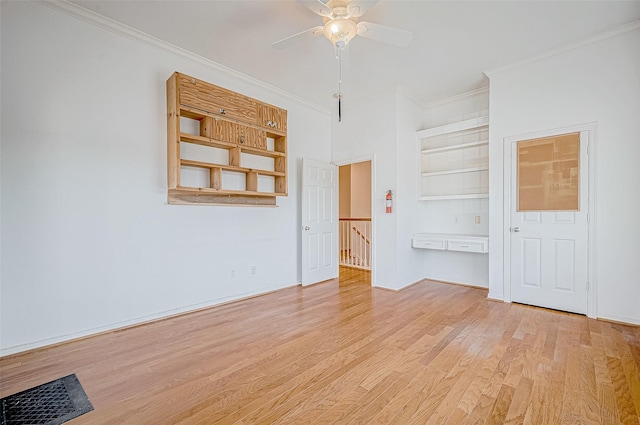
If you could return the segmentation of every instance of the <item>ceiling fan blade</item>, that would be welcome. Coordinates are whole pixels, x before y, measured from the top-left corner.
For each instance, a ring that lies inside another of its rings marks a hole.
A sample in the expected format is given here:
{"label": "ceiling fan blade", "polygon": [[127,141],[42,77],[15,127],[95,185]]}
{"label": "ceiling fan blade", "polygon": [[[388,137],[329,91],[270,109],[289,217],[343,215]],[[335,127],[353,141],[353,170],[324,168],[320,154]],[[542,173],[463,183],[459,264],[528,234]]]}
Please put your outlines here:
{"label": "ceiling fan blade", "polygon": [[317,26],[285,38],[276,42],[272,44],[273,48],[278,50],[282,50],[306,40],[313,38],[323,32],[323,26]]}
{"label": "ceiling fan blade", "polygon": [[328,7],[327,7],[325,3],[320,0],[297,0],[301,5],[307,8],[317,14],[324,17],[330,17],[332,14],[332,10]]}
{"label": "ceiling fan blade", "polygon": [[357,24],[357,34],[360,36],[383,42],[389,44],[401,47],[406,47],[413,41],[413,33],[395,28],[369,22],[362,21]]}
{"label": "ceiling fan blade", "polygon": [[351,17],[361,17],[365,12],[376,4],[380,0],[352,0],[347,7]]}

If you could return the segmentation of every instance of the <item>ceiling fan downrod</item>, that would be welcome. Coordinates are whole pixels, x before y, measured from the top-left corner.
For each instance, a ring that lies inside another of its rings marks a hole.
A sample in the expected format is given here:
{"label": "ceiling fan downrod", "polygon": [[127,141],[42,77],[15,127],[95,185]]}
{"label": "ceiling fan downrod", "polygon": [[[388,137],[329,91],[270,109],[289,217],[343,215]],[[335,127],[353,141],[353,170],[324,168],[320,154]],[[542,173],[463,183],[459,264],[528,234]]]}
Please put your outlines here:
{"label": "ceiling fan downrod", "polygon": [[341,101],[342,95],[341,91],[342,77],[342,58],[343,48],[341,48],[337,47],[337,53],[339,64],[339,68],[338,89],[338,96],[337,94],[338,102],[338,122],[341,122]]}

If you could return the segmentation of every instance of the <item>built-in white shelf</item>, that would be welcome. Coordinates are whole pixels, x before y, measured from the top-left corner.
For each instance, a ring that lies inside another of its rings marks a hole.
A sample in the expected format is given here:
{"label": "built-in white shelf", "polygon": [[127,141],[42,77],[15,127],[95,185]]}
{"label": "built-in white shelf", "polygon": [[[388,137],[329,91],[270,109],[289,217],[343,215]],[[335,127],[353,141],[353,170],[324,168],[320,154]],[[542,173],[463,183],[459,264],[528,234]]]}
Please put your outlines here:
{"label": "built-in white shelf", "polygon": [[478,146],[483,146],[488,145],[488,140],[480,140],[482,141],[468,143],[460,144],[449,146],[445,146],[436,148],[424,149],[420,152],[423,154],[432,154],[441,152],[445,152],[455,150],[468,148]]}
{"label": "built-in white shelf", "polygon": [[475,172],[479,171],[488,170],[488,166],[484,167],[477,167],[458,169],[454,169],[442,171],[432,172],[428,172],[422,173],[422,176],[429,177],[427,176],[432,176],[463,173]]}
{"label": "built-in white shelf", "polygon": [[477,253],[488,253],[488,244],[489,240],[488,236],[453,234],[423,233],[417,233],[412,235],[412,248],[425,249],[441,250]]}
{"label": "built-in white shelf", "polygon": [[423,130],[417,132],[419,156],[419,200],[461,199],[488,198],[488,122],[487,116],[472,119]]}
{"label": "built-in white shelf", "polygon": [[430,138],[442,135],[449,135],[453,133],[462,132],[471,129],[473,129],[489,125],[489,120],[488,116],[480,117],[440,126],[418,131],[416,136],[419,138]]}

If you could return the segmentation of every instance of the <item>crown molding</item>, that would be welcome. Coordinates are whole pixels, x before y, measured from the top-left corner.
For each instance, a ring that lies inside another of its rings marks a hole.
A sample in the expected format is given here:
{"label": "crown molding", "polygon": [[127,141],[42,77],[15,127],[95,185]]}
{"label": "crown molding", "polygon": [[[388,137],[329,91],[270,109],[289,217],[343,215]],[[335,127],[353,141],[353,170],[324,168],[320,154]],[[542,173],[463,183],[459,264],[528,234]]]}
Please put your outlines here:
{"label": "crown molding", "polygon": [[452,96],[441,99],[436,101],[430,102],[426,105],[424,109],[430,109],[444,106],[445,105],[456,102],[461,101],[478,96],[484,95],[489,93],[489,86],[484,86],[479,88]]}
{"label": "crown molding", "polygon": [[483,73],[488,77],[501,73],[505,71],[520,67],[563,53],[570,51],[621,35],[626,33],[640,30],[640,20],[636,20],[631,22],[599,33],[579,41],[565,44],[557,47],[541,54],[533,55],[520,61],[507,65],[488,70]]}
{"label": "crown molding", "polygon": [[204,65],[219,73],[236,78],[252,85],[275,93],[295,102],[325,114],[330,114],[330,110],[313,102],[230,68],[180,47],[174,45],[144,32],[97,13],[66,0],[34,0],[35,3],[45,6],[72,17],[116,34],[123,37],[143,42],[181,56]]}
{"label": "crown molding", "polygon": [[398,95],[402,95],[408,99],[421,109],[426,110],[442,106],[451,103],[487,94],[489,93],[489,86],[485,86],[469,91],[435,101],[427,103],[422,102],[414,96],[403,86],[398,86],[398,87],[391,89],[376,92],[367,96],[354,99],[350,106],[353,107],[357,107],[371,103],[381,98],[388,97],[394,97]]}
{"label": "crown molding", "polygon": [[405,97],[411,101],[423,110],[426,109],[428,104],[426,104],[422,101],[417,98],[412,91],[408,89],[405,86],[401,85],[397,87],[396,93],[401,95]]}

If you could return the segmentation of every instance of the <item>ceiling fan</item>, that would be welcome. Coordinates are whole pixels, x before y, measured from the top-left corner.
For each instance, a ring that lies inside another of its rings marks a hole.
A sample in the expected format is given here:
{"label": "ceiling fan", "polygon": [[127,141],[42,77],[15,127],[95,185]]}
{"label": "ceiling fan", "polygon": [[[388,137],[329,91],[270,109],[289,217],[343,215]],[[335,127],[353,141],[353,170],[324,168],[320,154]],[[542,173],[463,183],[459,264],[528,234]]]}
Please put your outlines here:
{"label": "ceiling fan", "polygon": [[309,1],[299,0],[297,1],[323,18],[324,24],[306,30],[273,43],[275,49],[281,50],[305,40],[322,34],[338,49],[343,50],[356,35],[401,47],[407,47],[411,42],[414,35],[410,32],[371,22],[362,21],[358,19],[364,14],[366,4],[371,5],[372,1],[344,0],[330,0],[326,3],[320,0]]}
{"label": "ceiling fan", "polygon": [[336,56],[340,62],[338,84],[338,92],[334,95],[338,100],[338,122],[342,121],[341,103],[342,95],[341,85],[342,81],[342,59],[348,44],[356,35],[401,47],[409,46],[414,35],[410,32],[374,23],[358,20],[365,12],[366,4],[376,3],[378,1],[348,0],[329,0],[325,3],[320,0],[307,1],[301,0],[297,1],[323,18],[323,24],[285,38],[272,44],[275,49],[282,50],[300,42],[322,34],[335,46]]}

